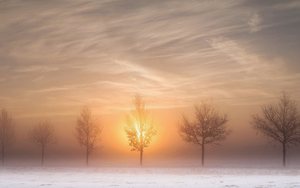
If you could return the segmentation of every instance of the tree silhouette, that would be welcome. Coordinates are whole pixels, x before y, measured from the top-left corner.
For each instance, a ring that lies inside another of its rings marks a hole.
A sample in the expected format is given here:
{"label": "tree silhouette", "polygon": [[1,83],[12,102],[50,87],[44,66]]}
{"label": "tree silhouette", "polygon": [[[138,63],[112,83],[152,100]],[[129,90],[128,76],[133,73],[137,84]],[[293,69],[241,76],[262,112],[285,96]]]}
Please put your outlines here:
{"label": "tree silhouette", "polygon": [[157,132],[157,130],[154,126],[152,119],[149,115],[149,111],[145,108],[144,100],[143,102],[141,96],[137,94],[135,96],[133,101],[134,109],[131,110],[130,114],[127,115],[126,120],[125,132],[126,132],[129,143],[129,147],[130,145],[132,147],[131,151],[139,151],[140,153],[140,164],[142,167],[142,163],[144,148],[149,146],[151,142],[153,136],[155,136]]}
{"label": "tree silhouette", "polygon": [[88,166],[88,162],[90,153],[91,153],[96,146],[97,142],[99,141],[102,130],[102,126],[99,125],[97,121],[93,120],[92,117],[91,111],[88,107],[84,107],[81,112],[80,115],[77,120],[77,123],[75,135],[79,142],[82,147],[83,145],[86,149],[86,166]]}
{"label": "tree silhouette", "polygon": [[32,129],[29,132],[29,139],[35,144],[40,147],[41,147],[42,151],[42,160],[41,164],[43,167],[44,161],[44,154],[45,148],[49,146],[57,143],[57,137],[55,136],[55,132],[54,128],[50,123],[49,121],[43,121],[45,122],[41,122]]}
{"label": "tree silhouette", "polygon": [[2,165],[4,165],[4,161],[5,149],[13,144],[15,138],[14,129],[12,118],[5,109],[2,109],[0,116],[0,138],[2,154]]}
{"label": "tree silhouette", "polygon": [[179,133],[182,139],[187,142],[193,144],[202,146],[202,166],[204,166],[204,155],[205,145],[208,144],[215,146],[220,144],[221,141],[225,140],[227,135],[231,134],[231,130],[227,128],[228,117],[226,114],[222,115],[218,112],[211,102],[206,101],[202,101],[200,104],[194,105],[195,109],[195,114],[196,118],[194,122],[190,122],[184,115],[179,125]]}
{"label": "tree silhouette", "polygon": [[280,142],[282,144],[283,152],[283,166],[286,167],[286,148],[290,145],[296,145],[300,143],[300,115],[295,102],[291,99],[290,95],[283,91],[281,96],[279,98],[279,102],[276,104],[270,104],[262,106],[262,115],[260,116],[257,114],[252,116],[252,120],[250,123],[254,129],[273,140]]}

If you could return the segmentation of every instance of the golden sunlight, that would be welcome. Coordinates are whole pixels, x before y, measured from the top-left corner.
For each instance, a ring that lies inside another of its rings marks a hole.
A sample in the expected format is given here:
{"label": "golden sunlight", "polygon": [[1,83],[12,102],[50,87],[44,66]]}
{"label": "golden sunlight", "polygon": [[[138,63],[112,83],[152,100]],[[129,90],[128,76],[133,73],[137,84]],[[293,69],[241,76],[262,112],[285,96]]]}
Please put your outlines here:
{"label": "golden sunlight", "polygon": [[[136,134],[139,139],[140,142],[141,139],[140,137],[141,133],[140,129],[136,120],[135,122],[134,122],[134,123],[136,130]],[[144,137],[144,134],[143,135]]]}
{"label": "golden sunlight", "polygon": [[139,151],[140,153],[140,164],[142,167],[142,160],[143,152],[144,148],[148,147],[151,141],[152,137],[156,135],[157,131],[158,130],[154,127],[152,119],[149,116],[149,112],[145,109],[145,105],[140,95],[136,95],[133,101],[134,107],[134,108],[131,112],[127,117],[126,122],[125,132],[126,132],[129,144],[132,148],[131,150],[134,151]]}

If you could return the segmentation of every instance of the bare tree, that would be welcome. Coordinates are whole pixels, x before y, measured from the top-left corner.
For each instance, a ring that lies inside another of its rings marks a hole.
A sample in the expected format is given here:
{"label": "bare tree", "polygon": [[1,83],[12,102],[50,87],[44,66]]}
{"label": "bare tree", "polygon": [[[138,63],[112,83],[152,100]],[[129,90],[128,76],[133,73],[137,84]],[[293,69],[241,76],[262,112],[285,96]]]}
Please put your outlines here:
{"label": "bare tree", "polygon": [[4,165],[4,159],[5,149],[13,144],[15,138],[14,129],[12,118],[5,109],[2,109],[0,116],[0,138],[2,153],[2,165]]}
{"label": "bare tree", "polygon": [[129,144],[132,148],[131,151],[139,151],[140,153],[140,164],[142,167],[142,161],[144,148],[149,146],[151,142],[153,136],[155,136],[157,132],[157,130],[154,126],[152,119],[149,115],[149,111],[145,108],[145,105],[140,95],[135,95],[133,102],[134,108],[127,117],[126,120],[125,132],[126,132],[128,138]]}
{"label": "bare tree", "polygon": [[49,121],[43,121],[45,122],[41,122],[32,129],[29,132],[29,139],[35,144],[40,147],[41,147],[42,151],[42,160],[41,164],[43,167],[44,161],[44,154],[45,148],[49,146],[57,143],[57,137],[55,136],[55,132],[54,128],[50,123]]}
{"label": "bare tree", "polygon": [[86,149],[86,164],[88,167],[88,161],[90,153],[91,153],[96,146],[97,142],[100,141],[100,137],[102,130],[103,126],[100,126],[98,122],[92,119],[92,116],[91,111],[88,107],[84,107],[82,110],[80,115],[77,120],[77,123],[75,135],[79,142],[82,147],[83,145]]}
{"label": "bare tree", "polygon": [[189,121],[184,115],[179,125],[179,133],[183,140],[187,142],[193,144],[202,146],[202,166],[204,166],[204,155],[205,145],[208,144],[215,146],[221,144],[219,143],[227,138],[225,137],[231,133],[231,130],[227,127],[228,117],[226,114],[222,115],[218,112],[211,102],[206,101],[202,101],[201,104],[195,104],[195,114],[196,118],[194,122]]}
{"label": "bare tree", "polygon": [[300,115],[297,109],[296,103],[291,99],[290,95],[283,91],[281,96],[279,98],[279,102],[276,104],[270,104],[262,106],[262,114],[261,116],[257,114],[252,116],[252,120],[250,123],[254,129],[273,140],[281,143],[283,150],[283,166],[286,167],[286,148],[290,145],[296,145],[300,143]]}

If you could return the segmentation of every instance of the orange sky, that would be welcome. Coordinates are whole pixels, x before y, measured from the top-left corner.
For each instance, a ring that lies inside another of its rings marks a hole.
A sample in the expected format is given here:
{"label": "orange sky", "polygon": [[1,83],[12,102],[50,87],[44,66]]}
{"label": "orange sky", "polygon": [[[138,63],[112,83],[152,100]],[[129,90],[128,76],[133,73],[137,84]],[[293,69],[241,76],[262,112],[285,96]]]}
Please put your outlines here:
{"label": "orange sky", "polygon": [[[218,105],[221,112],[227,112],[230,118],[229,125],[234,131],[220,146],[216,147],[207,146],[206,151],[205,158],[207,166],[230,165],[236,166],[241,165],[251,165],[257,166],[275,164],[281,161],[281,147],[278,143],[275,149],[273,144],[267,143],[266,139],[256,133],[249,125],[250,115],[259,111],[260,107],[255,105],[251,106],[230,106],[223,104]],[[151,112],[153,116],[155,124],[158,128],[158,134],[154,137],[152,142],[149,147],[144,150],[144,165],[165,166],[178,166],[183,165],[187,166],[200,165],[201,148],[183,142],[178,133],[177,125],[183,113],[193,119],[193,107],[165,109],[152,109]],[[115,113],[96,115],[104,129],[101,137],[100,148],[94,151],[91,156],[90,164],[102,166],[137,166],[139,163],[139,153],[130,150],[124,129],[125,125],[125,117],[128,111],[120,111]],[[46,162],[48,159],[48,165],[84,165],[85,149],[80,147],[74,136],[76,122],[77,115],[65,117],[42,117],[38,119],[50,119],[56,130],[59,141],[59,145],[50,146],[46,151]],[[38,121],[37,118],[16,118],[15,120],[18,139],[14,147],[8,149],[8,154],[12,158],[7,160],[12,164],[39,165],[40,154],[40,150],[29,141],[27,135],[27,131]],[[293,147],[288,149],[288,163],[295,166],[299,165],[299,154],[298,147]]]}

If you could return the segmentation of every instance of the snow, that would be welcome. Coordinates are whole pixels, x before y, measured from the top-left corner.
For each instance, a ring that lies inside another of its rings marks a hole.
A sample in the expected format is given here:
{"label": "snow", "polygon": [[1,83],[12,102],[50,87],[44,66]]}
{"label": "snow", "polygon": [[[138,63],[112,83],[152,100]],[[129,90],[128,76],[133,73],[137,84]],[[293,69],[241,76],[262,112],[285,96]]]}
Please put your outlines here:
{"label": "snow", "polygon": [[195,168],[140,168],[92,167],[78,168],[80,167],[9,167],[5,166],[0,168],[0,188],[16,188],[53,187],[72,188],[83,187],[87,188],[92,187],[166,187],[178,188],[195,187],[241,187],[245,188],[249,187],[266,188],[300,187],[300,169],[294,169],[270,168],[266,169],[260,168],[219,168],[207,167],[203,168],[199,167]]}

